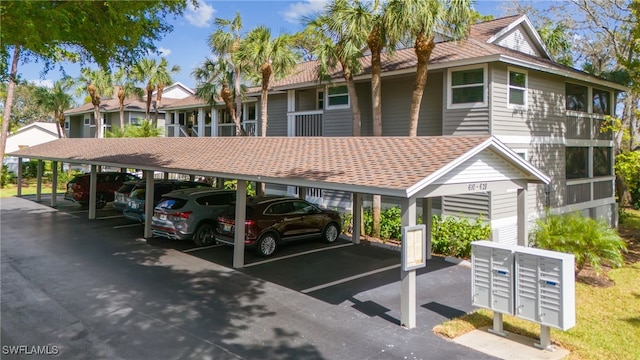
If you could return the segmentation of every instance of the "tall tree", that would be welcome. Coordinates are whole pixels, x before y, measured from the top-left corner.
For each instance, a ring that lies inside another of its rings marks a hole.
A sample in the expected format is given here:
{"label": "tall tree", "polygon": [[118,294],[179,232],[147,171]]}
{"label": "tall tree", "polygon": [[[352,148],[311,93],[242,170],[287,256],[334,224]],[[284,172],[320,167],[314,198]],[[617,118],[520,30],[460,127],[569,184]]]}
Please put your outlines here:
{"label": "tall tree", "polygon": [[[131,64],[149,51],[156,51],[154,44],[173,28],[165,19],[169,14],[181,15],[186,6],[188,0],[129,1],[4,1],[0,3],[0,23],[2,27],[0,34],[0,75],[4,81],[8,81],[8,85],[3,118],[10,119],[15,83],[18,77],[18,64],[22,61],[38,60],[43,63],[46,71],[52,68],[56,62],[63,59],[77,61],[84,63],[94,62],[106,69],[109,63]],[[4,156],[9,121],[4,121],[0,135],[0,159]],[[196,6],[197,2],[189,0]]]}
{"label": "tall tree", "polygon": [[236,119],[236,110],[234,102],[236,96],[233,89],[229,86],[234,82],[234,75],[232,70],[228,69],[229,63],[221,58],[214,59],[206,58],[200,67],[196,68],[191,75],[196,81],[196,96],[206,101],[210,105],[213,111],[216,101],[217,95],[223,100],[224,104],[232,119]]}
{"label": "tall tree", "polygon": [[[320,80],[329,79],[337,71],[341,71],[348,92],[352,114],[352,136],[361,136],[361,113],[358,96],[355,88],[354,75],[362,72],[362,65],[361,60],[363,56],[362,50],[366,45],[366,37],[362,29],[366,28],[369,16],[364,7],[355,6],[344,0],[336,0],[326,5],[323,13],[312,19],[307,20],[306,33],[311,34],[315,40],[312,51],[316,56],[318,63],[318,76]],[[360,15],[347,17],[338,15],[350,11]]]}
{"label": "tall tree", "polygon": [[57,129],[59,138],[64,138],[64,128],[65,120],[64,111],[72,107],[74,103],[73,98],[70,92],[73,86],[73,80],[67,77],[60,80],[56,81],[51,89],[44,87],[40,87],[37,92],[38,103],[53,113],[54,118],[57,124]]}
{"label": "tall tree", "polygon": [[249,78],[261,84],[260,114],[261,118],[261,136],[265,137],[267,133],[268,119],[268,93],[272,79],[276,80],[288,75],[298,62],[299,58],[297,53],[293,51],[291,36],[284,34],[272,39],[271,30],[265,26],[258,26],[247,34],[240,44],[237,54],[238,59],[241,63],[245,64],[244,68]]}
{"label": "tall tree", "polygon": [[158,109],[161,105],[162,93],[165,85],[172,82],[171,74],[180,72],[180,67],[176,65],[169,69],[169,63],[165,58],[161,58],[159,62],[154,59],[150,59],[143,59],[135,65],[132,72],[135,79],[140,82],[145,84],[146,94],[146,118],[150,120],[150,109],[153,102],[153,92],[156,91],[156,99],[154,109],[154,114],[153,125],[157,127]]}
{"label": "tall tree", "polygon": [[142,97],[143,93],[143,90],[135,85],[135,81],[133,78],[131,73],[124,67],[120,67],[113,75],[113,82],[117,89],[116,95],[119,102],[119,129],[125,129],[124,106],[125,100],[133,96]]}
{"label": "tall tree", "polygon": [[214,22],[216,29],[208,38],[208,44],[211,50],[213,56],[219,58],[227,63],[226,67],[233,76],[233,93],[235,105],[234,115],[232,116],[236,129],[236,136],[246,135],[241,123],[240,112],[242,105],[242,79],[243,65],[237,54],[242,38],[241,32],[242,28],[242,20],[240,14],[236,13],[235,17],[230,20],[228,19],[216,18]]}
{"label": "tall tree", "polygon": [[[41,101],[43,91],[48,94],[50,89],[41,87],[30,82],[18,82],[15,87],[14,92],[14,107],[9,120],[9,130],[13,131],[18,128],[37,121],[54,121],[52,114],[52,110],[45,101]],[[6,93],[8,87],[8,83],[0,83],[0,93]]]}
{"label": "tall tree", "polygon": [[103,130],[103,119],[100,110],[100,105],[103,97],[108,98],[112,96],[114,91],[112,83],[112,76],[108,71],[97,69],[81,68],[81,74],[77,80],[78,86],[76,90],[78,95],[85,91],[89,94],[94,110],[94,120],[96,128],[95,138],[100,138],[104,137]]}
{"label": "tall tree", "polygon": [[438,30],[446,29],[448,35],[455,40],[465,37],[468,33],[470,24],[476,18],[472,8],[472,0],[391,0],[385,10],[383,22],[389,42],[393,44],[398,42],[403,38],[414,38],[414,49],[417,59],[417,66],[412,95],[409,128],[409,136],[417,136],[417,132],[420,108],[427,80],[428,66],[432,52],[435,47],[435,39]]}

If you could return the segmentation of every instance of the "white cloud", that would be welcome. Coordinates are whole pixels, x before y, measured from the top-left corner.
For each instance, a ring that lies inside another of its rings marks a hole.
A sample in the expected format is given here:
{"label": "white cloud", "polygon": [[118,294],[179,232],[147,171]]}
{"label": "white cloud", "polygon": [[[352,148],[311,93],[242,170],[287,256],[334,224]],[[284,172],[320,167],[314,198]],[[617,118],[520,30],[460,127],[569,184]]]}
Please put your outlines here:
{"label": "white cloud", "polygon": [[282,12],[282,14],[285,20],[290,23],[299,24],[304,16],[309,16],[324,9],[325,6],[328,0],[305,0],[307,1],[294,3],[288,6],[286,10]]}
{"label": "white cloud", "polygon": [[39,79],[35,79],[37,80],[28,80],[27,82],[35,85],[49,88],[53,88],[54,82],[53,80],[49,79],[43,79],[45,80]]}
{"label": "white cloud", "polygon": [[159,52],[161,57],[165,57],[169,56],[172,52],[171,49],[166,48],[162,47],[160,47],[157,49]]}
{"label": "white cloud", "polygon": [[184,14],[187,21],[191,24],[197,27],[204,28],[208,27],[209,22],[212,18],[214,13],[216,10],[211,6],[207,4],[202,0],[198,0],[198,8],[196,9],[191,2],[188,2],[187,8]]}

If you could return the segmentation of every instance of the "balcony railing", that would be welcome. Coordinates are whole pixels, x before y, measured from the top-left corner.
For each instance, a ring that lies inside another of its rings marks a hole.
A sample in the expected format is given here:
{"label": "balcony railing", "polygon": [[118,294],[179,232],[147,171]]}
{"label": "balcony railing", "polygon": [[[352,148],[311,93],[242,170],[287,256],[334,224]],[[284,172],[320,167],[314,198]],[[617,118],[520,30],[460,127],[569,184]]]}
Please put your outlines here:
{"label": "balcony railing", "polygon": [[289,130],[289,136],[323,136],[323,110],[316,111],[288,112]]}
{"label": "balcony railing", "polygon": [[[218,124],[218,136],[223,137],[235,136],[236,132],[235,123],[228,123],[226,124]],[[242,123],[247,136],[257,136],[257,123],[256,119],[251,121],[246,121]]]}
{"label": "balcony railing", "polygon": [[587,140],[612,140],[612,131],[602,131],[602,127],[605,122],[604,116],[598,114],[580,113],[572,112],[567,114],[565,119],[566,131],[566,139]]}

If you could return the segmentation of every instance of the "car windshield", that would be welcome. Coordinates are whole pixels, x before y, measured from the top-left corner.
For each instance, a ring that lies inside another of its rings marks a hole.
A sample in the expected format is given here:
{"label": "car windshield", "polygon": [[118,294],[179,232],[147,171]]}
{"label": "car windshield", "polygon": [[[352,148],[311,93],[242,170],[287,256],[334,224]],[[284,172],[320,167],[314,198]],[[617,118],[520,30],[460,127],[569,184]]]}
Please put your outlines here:
{"label": "car windshield", "polygon": [[137,185],[135,184],[124,184],[116,191],[119,193],[130,193],[132,189]]}
{"label": "car windshield", "polygon": [[174,210],[182,208],[187,202],[188,201],[184,199],[174,198],[162,198],[160,202],[158,203],[157,207],[160,208],[170,210]]}
{"label": "car windshield", "polygon": [[133,191],[132,191],[130,195],[130,198],[135,199],[144,199],[145,197],[145,189],[137,189]]}
{"label": "car windshield", "polygon": [[[235,204],[230,204],[232,205],[229,205],[222,211],[221,216],[228,218],[235,218]],[[254,213],[254,209],[252,207],[248,206],[246,208],[246,217],[249,218],[253,217]]]}

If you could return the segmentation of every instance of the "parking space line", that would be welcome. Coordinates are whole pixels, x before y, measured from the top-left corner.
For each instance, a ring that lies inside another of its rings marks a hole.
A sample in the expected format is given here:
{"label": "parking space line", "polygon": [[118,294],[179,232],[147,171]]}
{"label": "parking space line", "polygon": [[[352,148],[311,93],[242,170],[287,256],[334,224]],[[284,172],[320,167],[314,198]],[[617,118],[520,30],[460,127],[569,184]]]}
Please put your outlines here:
{"label": "parking space line", "polygon": [[185,250],[182,250],[182,252],[186,253],[195,251],[207,249],[214,248],[218,247],[225,246],[224,244],[217,244],[208,246],[193,248]]}
{"label": "parking space line", "polygon": [[114,229],[124,228],[131,227],[141,226],[144,224],[140,223],[136,223],[132,224],[122,225],[117,226],[113,226]]}
{"label": "parking space line", "polygon": [[336,285],[344,283],[378,273],[398,268],[402,265],[401,264],[398,264],[379,269],[356,275],[324,284],[320,285],[310,288],[299,291],[305,294],[326,288]]}
{"label": "parking space line", "polygon": [[120,218],[124,216],[121,215],[112,215],[112,216],[96,217],[96,220],[109,219],[116,218]]}
{"label": "parking space line", "polygon": [[293,254],[275,258],[248,264],[245,264],[244,268],[259,265],[276,261],[308,254],[319,252],[327,250],[335,249],[343,247],[355,245],[352,243],[347,243],[349,244],[345,244],[336,246],[332,246],[324,248],[307,251]]}

